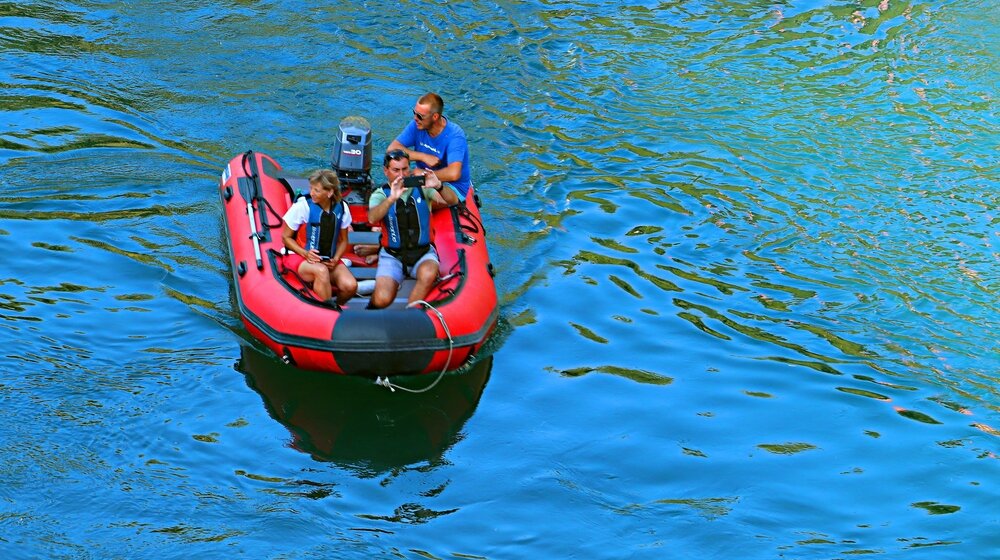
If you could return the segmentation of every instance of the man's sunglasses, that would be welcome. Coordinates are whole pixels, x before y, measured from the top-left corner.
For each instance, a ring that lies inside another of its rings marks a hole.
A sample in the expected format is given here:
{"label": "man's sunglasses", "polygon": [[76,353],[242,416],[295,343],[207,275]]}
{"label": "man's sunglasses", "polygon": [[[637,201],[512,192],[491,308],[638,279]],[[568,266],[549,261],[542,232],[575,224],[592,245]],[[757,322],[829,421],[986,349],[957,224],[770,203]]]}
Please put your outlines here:
{"label": "man's sunglasses", "polygon": [[420,121],[422,121],[429,117],[433,115],[435,113],[432,113],[425,115],[419,113],[414,110],[413,115]]}
{"label": "man's sunglasses", "polygon": [[408,154],[404,150],[400,149],[396,149],[385,153],[383,165],[388,165],[389,161],[404,159],[409,159]]}

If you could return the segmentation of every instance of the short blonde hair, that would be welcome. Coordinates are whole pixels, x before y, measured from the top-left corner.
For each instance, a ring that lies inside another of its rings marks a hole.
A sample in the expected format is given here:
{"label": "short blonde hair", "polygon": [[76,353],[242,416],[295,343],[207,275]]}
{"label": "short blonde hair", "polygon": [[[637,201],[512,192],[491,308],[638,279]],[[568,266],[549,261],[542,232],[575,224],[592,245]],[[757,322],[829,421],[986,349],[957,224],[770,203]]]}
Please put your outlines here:
{"label": "short blonde hair", "polygon": [[334,191],[334,200],[341,201],[341,195],[339,179],[334,171],[330,169],[320,169],[313,172],[308,178],[309,184],[319,184],[325,191]]}
{"label": "short blonde hair", "polygon": [[427,92],[419,98],[417,103],[423,105],[427,105],[431,108],[431,113],[435,113],[443,114],[444,102],[439,94],[432,92]]}

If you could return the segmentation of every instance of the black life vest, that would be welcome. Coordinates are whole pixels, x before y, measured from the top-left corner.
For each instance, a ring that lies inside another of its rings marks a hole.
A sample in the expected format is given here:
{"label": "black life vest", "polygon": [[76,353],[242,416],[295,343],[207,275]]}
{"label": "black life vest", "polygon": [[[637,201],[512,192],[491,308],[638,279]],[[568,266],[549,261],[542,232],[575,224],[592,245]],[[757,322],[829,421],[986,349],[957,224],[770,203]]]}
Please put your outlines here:
{"label": "black life vest", "polygon": [[[432,240],[430,220],[431,212],[429,203],[420,188],[414,188],[406,201],[401,198],[390,207],[384,219],[381,244],[389,253],[398,258],[407,266],[411,266],[428,251]],[[387,198],[390,193],[389,185],[383,185],[382,189]]]}
{"label": "black life vest", "polygon": [[325,211],[306,194],[306,198],[309,208],[309,218],[300,230],[300,236],[304,233],[304,239],[300,237],[300,243],[307,252],[316,248],[320,255],[332,257],[336,251],[337,241],[340,230],[340,225],[345,209],[343,202],[334,202],[331,211]]}

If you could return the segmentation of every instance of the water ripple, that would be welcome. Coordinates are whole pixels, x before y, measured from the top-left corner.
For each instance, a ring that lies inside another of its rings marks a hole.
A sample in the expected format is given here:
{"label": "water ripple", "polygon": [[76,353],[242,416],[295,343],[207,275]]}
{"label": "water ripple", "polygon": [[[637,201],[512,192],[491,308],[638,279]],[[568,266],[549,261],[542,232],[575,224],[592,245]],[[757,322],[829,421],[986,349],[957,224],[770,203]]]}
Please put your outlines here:
{"label": "water ripple", "polygon": [[[9,413],[0,435],[4,479],[16,505],[0,513],[5,542],[38,556],[156,554],[216,556],[235,545],[268,556],[384,555],[386,550],[424,556],[493,555],[515,541],[530,555],[586,555],[662,556],[666,547],[712,556],[892,554],[901,550],[945,554],[988,549],[997,428],[997,261],[996,10],[982,2],[870,0],[848,4],[730,1],[711,4],[502,1],[386,6],[182,0],[167,19],[157,4],[0,3],[0,140],[0,236],[10,253],[0,278],[1,395]],[[369,116],[381,150],[407,120],[414,97],[429,89],[445,95],[447,116],[469,132],[474,181],[481,194],[504,308],[498,335],[484,355],[499,349],[491,402],[471,418],[490,372],[442,381],[448,392],[405,401],[358,381],[297,376],[258,352],[234,310],[216,185],[222,161],[248,147],[272,153],[294,174],[326,164],[333,124],[348,113]],[[450,531],[475,516],[490,531]]]}

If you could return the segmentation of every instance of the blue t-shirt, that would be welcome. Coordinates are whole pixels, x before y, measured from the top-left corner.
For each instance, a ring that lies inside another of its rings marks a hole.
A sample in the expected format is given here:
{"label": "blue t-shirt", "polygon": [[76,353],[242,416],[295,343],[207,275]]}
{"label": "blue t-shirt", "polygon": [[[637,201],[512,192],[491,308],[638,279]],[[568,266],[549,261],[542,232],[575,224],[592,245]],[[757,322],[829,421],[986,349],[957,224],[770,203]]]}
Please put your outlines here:
{"label": "blue t-shirt", "polygon": [[[464,200],[471,185],[471,179],[467,141],[465,133],[460,126],[454,123],[449,119],[441,133],[433,138],[427,131],[417,129],[415,122],[411,120],[395,140],[406,147],[420,152],[434,155],[439,158],[439,164],[433,170],[440,170],[457,161],[462,162],[461,177],[456,181],[447,182],[455,189],[460,199]],[[427,167],[421,162],[416,162],[419,168]]]}

